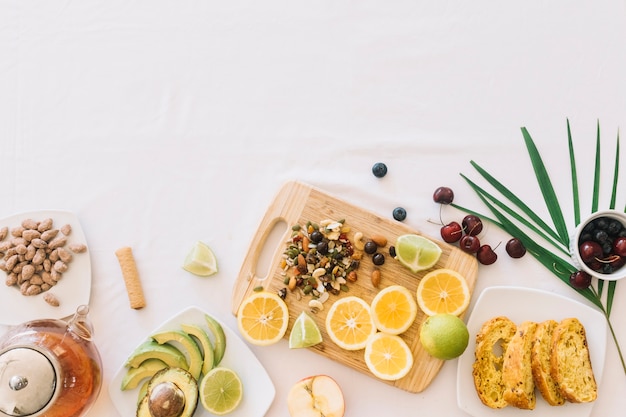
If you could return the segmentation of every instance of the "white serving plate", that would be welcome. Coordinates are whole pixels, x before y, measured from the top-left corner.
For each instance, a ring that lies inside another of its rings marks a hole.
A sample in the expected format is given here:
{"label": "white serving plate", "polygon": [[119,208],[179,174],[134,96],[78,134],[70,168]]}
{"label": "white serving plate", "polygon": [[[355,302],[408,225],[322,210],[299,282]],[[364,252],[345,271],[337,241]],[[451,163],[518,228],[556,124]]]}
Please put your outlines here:
{"label": "white serving plate", "polygon": [[[80,304],[89,304],[92,278],[89,248],[85,253],[74,254],[68,269],[56,286],[48,290],[59,298],[60,303],[59,307],[54,307],[45,302],[43,298],[43,293],[35,296],[23,296],[16,285],[9,287],[4,284],[6,273],[0,270],[1,281],[0,286],[0,325],[15,325],[31,320],[45,318],[61,319],[72,315]],[[72,230],[68,237],[68,242],[66,246],[72,243],[81,243],[88,246],[82,228],[76,215],[70,212],[55,210],[42,210],[17,214],[0,220],[0,228],[6,226],[10,229],[20,225],[23,220],[30,218],[37,221],[41,221],[47,218],[53,218],[53,227],[58,229],[67,224],[71,225]],[[6,240],[11,238],[10,233]]]}
{"label": "white serving plate", "polygon": [[[460,408],[474,417],[494,416],[505,417],[529,416],[530,415],[552,417],[585,417],[590,415],[594,403],[573,404],[567,403],[561,406],[550,406],[537,390],[537,402],[534,410],[524,410],[509,406],[502,409],[491,409],[481,402],[475,390],[472,373],[472,366],[474,362],[475,338],[483,323],[496,316],[506,316],[518,325],[527,320],[539,322],[549,319],[560,320],[570,317],[577,317],[585,327],[591,361],[596,381],[599,387],[602,376],[605,359],[607,336],[607,327],[605,319],[600,311],[563,296],[544,291],[519,287],[489,287],[481,293],[469,318],[467,324],[470,335],[470,341],[466,350],[459,359],[457,373],[457,401]],[[598,396],[606,395],[607,393],[599,391]]]}
{"label": "white serving plate", "polygon": [[[212,315],[222,325],[226,338],[226,350],[220,366],[225,366],[235,371],[239,376],[243,385],[243,398],[240,404],[233,412],[229,413],[229,417],[263,417],[272,403],[275,396],[275,387],[265,369],[250,349],[236,333]],[[139,388],[143,382],[136,389],[125,391],[120,390],[122,380],[127,370],[122,364],[111,381],[109,387],[109,394],[120,415],[125,416],[132,416],[136,414]],[[150,332],[142,342],[148,339],[149,335],[161,331],[179,329],[183,323],[200,325],[208,331],[204,317],[208,313],[195,306],[191,306],[171,318]],[[194,417],[209,417],[214,415],[204,409],[199,401]]]}

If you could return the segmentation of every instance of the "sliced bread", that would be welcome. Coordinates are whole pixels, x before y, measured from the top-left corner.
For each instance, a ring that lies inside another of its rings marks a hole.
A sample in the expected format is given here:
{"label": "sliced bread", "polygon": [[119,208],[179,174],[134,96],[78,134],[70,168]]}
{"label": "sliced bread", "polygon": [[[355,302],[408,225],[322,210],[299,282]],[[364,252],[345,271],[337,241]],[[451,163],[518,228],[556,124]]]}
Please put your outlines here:
{"label": "sliced bread", "polygon": [[545,401],[553,406],[563,405],[565,401],[558,386],[551,375],[551,359],[552,345],[551,343],[554,330],[558,323],[554,320],[547,320],[537,324],[533,340],[531,358],[532,372],[535,384]]}
{"label": "sliced bread", "polygon": [[484,323],[476,337],[475,361],[473,365],[472,373],[476,390],[479,397],[483,404],[491,408],[496,409],[505,408],[508,404],[503,397],[504,391],[504,387],[502,379],[502,369],[504,358],[509,342],[516,332],[517,327],[516,324],[506,317],[500,316],[491,319]]}
{"label": "sliced bread", "polygon": [[559,323],[554,330],[552,340],[551,374],[566,400],[577,403],[594,401],[597,397],[597,385],[593,372],[587,342],[585,328],[577,318],[566,318]]}
{"label": "sliced bread", "polygon": [[509,404],[521,409],[534,410],[536,403],[535,386],[532,373],[531,364],[531,349],[537,323],[530,321],[525,321],[520,325],[508,344],[503,360],[502,375],[502,380],[504,387],[503,399]]}

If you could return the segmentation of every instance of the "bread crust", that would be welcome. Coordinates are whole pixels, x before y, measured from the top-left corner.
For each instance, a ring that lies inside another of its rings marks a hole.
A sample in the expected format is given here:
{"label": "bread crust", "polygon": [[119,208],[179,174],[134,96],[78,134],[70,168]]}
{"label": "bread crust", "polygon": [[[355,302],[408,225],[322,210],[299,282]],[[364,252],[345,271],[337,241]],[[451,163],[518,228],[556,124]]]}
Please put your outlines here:
{"label": "bread crust", "polygon": [[531,364],[531,349],[537,324],[531,321],[525,321],[520,325],[508,344],[503,361],[502,378],[504,389],[503,398],[508,404],[521,409],[534,410],[536,403],[535,386],[532,373]]}
{"label": "bread crust", "polygon": [[557,325],[554,331],[552,339],[551,374],[558,385],[562,395],[570,402],[578,403],[595,401],[597,397],[597,385],[593,372],[587,342],[585,328],[577,318],[566,318]]}
{"label": "bread crust", "polygon": [[481,401],[487,406],[494,409],[505,408],[508,404],[503,398],[504,388],[502,377],[502,369],[505,353],[509,343],[516,331],[517,327],[515,323],[505,316],[499,316],[491,319],[484,323],[476,337],[475,361],[473,365],[472,373],[476,390]]}
{"label": "bread crust", "polygon": [[554,330],[558,323],[554,320],[547,320],[537,324],[532,344],[531,361],[531,368],[535,384],[545,401],[552,406],[557,406],[565,404],[565,399],[561,394],[559,386],[554,380],[551,375],[551,356],[552,338]]}

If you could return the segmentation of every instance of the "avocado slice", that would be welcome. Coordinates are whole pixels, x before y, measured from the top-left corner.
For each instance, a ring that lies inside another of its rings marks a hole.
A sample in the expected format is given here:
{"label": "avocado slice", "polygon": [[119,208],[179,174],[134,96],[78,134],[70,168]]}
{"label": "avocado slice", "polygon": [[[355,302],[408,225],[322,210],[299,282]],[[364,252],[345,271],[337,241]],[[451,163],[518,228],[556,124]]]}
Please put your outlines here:
{"label": "avocado slice", "polygon": [[187,361],[183,353],[172,345],[162,345],[151,339],[141,344],[128,358],[125,365],[128,367],[136,368],[140,366],[145,360],[153,358],[158,359],[166,363],[170,367],[177,367],[187,369],[188,365]]}
{"label": "avocado slice", "polygon": [[224,355],[226,347],[226,338],[223,329],[217,320],[216,320],[211,316],[205,313],[205,321],[210,330],[215,337],[214,360],[214,366],[219,365]]}
{"label": "avocado slice", "polygon": [[171,344],[168,342],[176,342],[182,345],[188,354],[189,358],[189,365],[187,369],[196,380],[198,380],[202,371],[203,363],[203,356],[196,342],[186,333],[180,330],[173,330],[169,331],[165,331],[153,334],[151,336],[153,340],[162,345]]}
{"label": "avocado slice", "polygon": [[187,371],[181,368],[166,368],[156,373],[149,381],[146,394],[139,403],[136,415],[138,417],[191,417],[194,413],[197,407],[199,394],[197,380]]}
{"label": "avocado slice", "polygon": [[207,333],[201,326],[194,324],[187,324],[183,323],[181,326],[182,330],[194,338],[196,338],[199,344],[202,348],[203,354],[203,359],[202,374],[206,375],[214,366],[214,350],[213,345]]}
{"label": "avocado slice", "polygon": [[154,376],[153,375],[158,371],[169,366],[160,359],[150,358],[141,363],[137,368],[129,368],[122,381],[121,386],[121,390],[130,390],[136,388],[143,379]]}

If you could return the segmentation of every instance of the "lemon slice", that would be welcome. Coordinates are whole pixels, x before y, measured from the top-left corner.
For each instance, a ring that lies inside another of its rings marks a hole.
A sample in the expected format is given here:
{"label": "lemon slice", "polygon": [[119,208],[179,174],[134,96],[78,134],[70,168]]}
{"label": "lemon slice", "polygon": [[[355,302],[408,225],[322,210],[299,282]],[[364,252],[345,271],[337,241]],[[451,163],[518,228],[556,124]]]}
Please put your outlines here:
{"label": "lemon slice", "polygon": [[424,313],[430,316],[437,314],[444,313],[455,315],[459,315],[465,311],[469,304],[470,300],[470,294],[468,285],[464,277],[456,271],[448,269],[438,269],[428,273],[420,280],[417,290],[417,303]]}
{"label": "lemon slice", "polygon": [[377,377],[384,380],[397,380],[407,375],[413,365],[413,355],[408,345],[400,336],[392,335],[383,332],[379,332],[369,338],[365,350],[364,358],[369,370]]}
{"label": "lemon slice", "polygon": [[339,299],[333,303],[328,312],[325,323],[327,332],[332,341],[342,348],[348,350],[356,350],[363,349],[367,342],[368,338],[376,332],[376,327],[371,316],[370,307],[363,299],[355,296],[348,296]]}
{"label": "lemon slice", "polygon": [[249,342],[256,345],[269,345],[278,342],[285,334],[287,329],[289,316],[287,304],[277,294],[263,291],[254,293],[246,298],[240,306],[237,316],[238,328],[242,336]]}
{"label": "lemon slice", "polygon": [[218,272],[217,260],[213,252],[209,246],[203,242],[197,241],[186,257],[183,264],[183,269],[193,274],[200,276],[211,276]]}
{"label": "lemon slice", "polygon": [[201,381],[199,388],[199,394],[201,403],[206,410],[215,415],[224,415],[229,413],[236,409],[241,402],[243,395],[243,385],[239,377],[236,372],[228,368],[222,367],[218,367],[212,369]]}
{"label": "lemon slice", "polygon": [[392,285],[380,291],[373,299],[371,305],[372,316],[378,330],[391,334],[400,334],[404,332],[411,326],[415,319],[417,314],[418,308],[414,295],[406,287],[399,285]]}
{"label": "lemon slice", "polygon": [[302,311],[295,321],[292,328],[289,339],[289,348],[303,348],[313,346],[322,342],[322,336],[319,328],[314,320],[310,315],[303,311]]}
{"label": "lemon slice", "polygon": [[398,237],[395,244],[396,254],[396,259],[403,265],[414,273],[431,268],[435,265],[441,256],[442,250],[436,243],[422,236],[411,234],[406,234]]}

